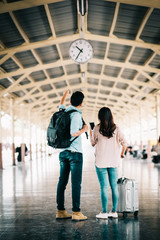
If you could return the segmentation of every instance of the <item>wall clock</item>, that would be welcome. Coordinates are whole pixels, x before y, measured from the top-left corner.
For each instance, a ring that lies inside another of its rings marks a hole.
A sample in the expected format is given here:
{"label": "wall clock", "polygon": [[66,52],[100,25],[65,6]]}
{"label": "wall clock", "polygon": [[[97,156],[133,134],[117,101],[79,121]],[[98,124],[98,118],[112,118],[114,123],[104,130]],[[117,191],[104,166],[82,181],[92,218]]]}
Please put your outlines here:
{"label": "wall clock", "polygon": [[73,60],[74,61],[79,64],[82,64],[87,62],[92,58],[93,54],[93,48],[89,41],[84,39],[78,39],[73,42],[72,43],[70,46],[69,50],[69,54],[70,56]]}

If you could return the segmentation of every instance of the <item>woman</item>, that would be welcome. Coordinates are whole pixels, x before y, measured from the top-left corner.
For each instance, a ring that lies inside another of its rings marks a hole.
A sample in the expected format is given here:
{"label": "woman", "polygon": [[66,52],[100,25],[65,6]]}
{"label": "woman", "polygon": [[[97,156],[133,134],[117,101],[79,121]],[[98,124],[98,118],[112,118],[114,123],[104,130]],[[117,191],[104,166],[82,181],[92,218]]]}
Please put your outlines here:
{"label": "woman", "polygon": [[[118,216],[116,211],[118,202],[118,198],[119,196],[117,183],[118,175],[118,169],[120,157],[124,158],[124,153],[127,146],[127,143],[123,135],[117,125],[114,123],[112,114],[110,108],[104,107],[99,110],[98,116],[100,123],[93,128],[93,132],[90,130],[91,143],[93,147],[96,145],[95,159],[96,170],[101,189],[101,194],[102,212],[95,216],[98,218],[106,219],[109,217],[117,218]],[[108,195],[108,183],[107,176],[108,174],[109,183],[111,188],[112,194],[112,208],[111,212],[107,213]]]}

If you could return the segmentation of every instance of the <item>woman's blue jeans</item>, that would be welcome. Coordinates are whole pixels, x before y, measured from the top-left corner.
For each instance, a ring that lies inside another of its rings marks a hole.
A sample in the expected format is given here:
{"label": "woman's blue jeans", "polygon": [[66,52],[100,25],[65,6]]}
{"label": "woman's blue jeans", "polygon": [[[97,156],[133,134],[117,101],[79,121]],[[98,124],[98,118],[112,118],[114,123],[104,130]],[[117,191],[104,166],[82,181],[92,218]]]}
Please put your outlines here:
{"label": "woman's blue jeans", "polygon": [[71,173],[72,195],[72,211],[77,212],[81,211],[80,210],[80,201],[81,191],[82,173],[83,157],[82,153],[77,152],[73,152],[66,150],[62,152],[61,152],[59,156],[60,164],[60,174],[59,181],[57,187],[57,206],[58,210],[65,210],[64,203],[65,197],[64,197],[66,186],[68,182],[70,171]]}
{"label": "woman's blue jeans", "polygon": [[108,180],[109,178],[109,183],[111,188],[112,194],[112,212],[116,212],[117,208],[119,195],[117,182],[118,178],[118,172],[117,168],[100,168],[96,167],[96,170],[97,174],[101,189],[101,196],[102,210],[105,214],[107,212],[108,198]]}

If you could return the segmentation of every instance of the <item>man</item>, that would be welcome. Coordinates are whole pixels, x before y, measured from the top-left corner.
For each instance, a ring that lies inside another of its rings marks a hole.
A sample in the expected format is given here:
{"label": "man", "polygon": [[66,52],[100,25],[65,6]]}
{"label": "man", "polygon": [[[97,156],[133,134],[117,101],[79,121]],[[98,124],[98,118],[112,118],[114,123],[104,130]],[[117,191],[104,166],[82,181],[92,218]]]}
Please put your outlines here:
{"label": "man", "polygon": [[[56,218],[59,219],[68,218],[72,218],[72,220],[79,221],[85,220],[88,218],[80,212],[80,199],[81,191],[82,171],[83,159],[81,134],[89,129],[88,128],[87,125],[83,125],[80,108],[81,108],[84,97],[82,92],[76,91],[78,92],[73,93],[70,100],[71,104],[65,111],[73,110],[77,111],[70,114],[71,121],[70,130],[71,136],[71,140],[77,136],[77,138],[72,142],[70,146],[62,151],[59,156],[60,164],[60,174],[59,181],[57,187],[57,211]],[[72,215],[68,214],[64,206],[64,195],[67,183],[68,183],[69,175],[70,171],[71,173],[72,195],[72,211],[73,211]],[[67,90],[62,98],[60,107],[65,109],[64,102],[69,91]]]}

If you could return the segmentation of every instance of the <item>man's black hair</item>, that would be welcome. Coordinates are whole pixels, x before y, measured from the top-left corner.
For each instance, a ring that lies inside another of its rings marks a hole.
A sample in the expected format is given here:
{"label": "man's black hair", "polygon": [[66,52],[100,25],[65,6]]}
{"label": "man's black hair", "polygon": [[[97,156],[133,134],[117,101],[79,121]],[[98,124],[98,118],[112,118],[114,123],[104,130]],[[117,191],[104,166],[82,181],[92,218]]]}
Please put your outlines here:
{"label": "man's black hair", "polygon": [[84,97],[84,94],[82,92],[78,91],[77,91],[73,93],[71,97],[71,104],[76,107],[80,105],[83,101]]}

